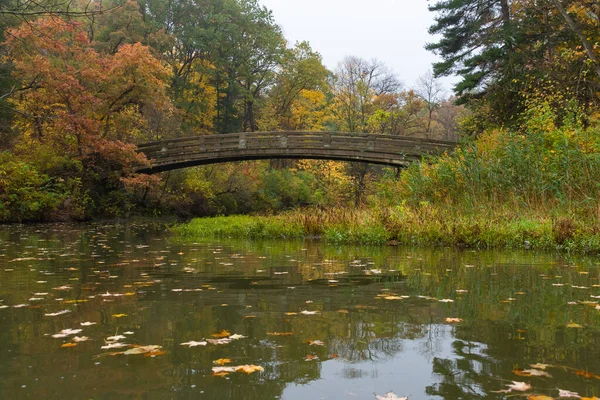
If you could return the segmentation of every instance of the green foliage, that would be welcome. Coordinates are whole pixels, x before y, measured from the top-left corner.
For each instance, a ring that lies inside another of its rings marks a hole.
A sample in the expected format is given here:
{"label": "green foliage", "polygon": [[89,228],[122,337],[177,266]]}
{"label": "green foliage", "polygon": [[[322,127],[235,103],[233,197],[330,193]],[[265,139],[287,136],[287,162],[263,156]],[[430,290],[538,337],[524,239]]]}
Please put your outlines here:
{"label": "green foliage", "polygon": [[52,213],[56,211],[67,197],[65,181],[58,179],[52,178],[45,174],[40,172],[32,165],[18,160],[7,152],[0,154],[0,221],[39,221],[51,219]]}

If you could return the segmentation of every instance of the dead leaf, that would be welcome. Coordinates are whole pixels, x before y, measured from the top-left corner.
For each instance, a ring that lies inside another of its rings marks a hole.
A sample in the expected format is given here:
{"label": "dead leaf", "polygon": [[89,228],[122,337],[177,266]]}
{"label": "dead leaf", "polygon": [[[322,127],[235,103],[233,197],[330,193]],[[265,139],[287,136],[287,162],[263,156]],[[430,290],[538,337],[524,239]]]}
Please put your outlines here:
{"label": "dead leaf", "polygon": [[377,400],[408,400],[408,397],[399,397],[395,394],[392,392],[387,392],[385,396],[375,395],[377,396],[375,396]]}
{"label": "dead leaf", "polygon": [[289,336],[294,334],[291,332],[267,332],[267,335],[272,336]]}
{"label": "dead leaf", "polygon": [[515,375],[527,377],[537,376],[540,377],[550,377],[551,379],[551,375],[547,372],[536,369],[516,369],[512,371]]}
{"label": "dead leaf", "polygon": [[528,400],[554,400],[554,398],[549,396],[543,395],[530,395],[529,397],[528,395]]}
{"label": "dead leaf", "polygon": [[210,336],[217,338],[224,338],[230,336],[230,332],[226,331],[228,330],[223,330],[221,331],[213,334]]}
{"label": "dead leaf", "polygon": [[578,393],[569,391],[567,390],[558,389],[559,391],[559,397],[562,398],[581,398],[581,397]]}
{"label": "dead leaf", "polygon": [[451,318],[449,317],[445,319],[446,322],[451,323],[459,323],[463,321],[461,318]]}
{"label": "dead leaf", "polygon": [[513,381],[512,384],[509,384],[507,385],[510,390],[523,391],[525,391],[531,389],[531,385],[528,384],[524,382]]}
{"label": "dead leaf", "polygon": [[180,344],[183,346],[193,347],[202,346],[206,346],[208,342],[204,341],[188,341],[190,342],[182,343]]}
{"label": "dead leaf", "polygon": [[77,345],[77,343],[65,343],[60,346],[62,348],[67,348],[76,347]]}
{"label": "dead leaf", "polygon": [[227,358],[222,358],[215,360],[212,362],[218,365],[223,365],[228,364],[232,362],[232,360]]}
{"label": "dead leaf", "polygon": [[323,341],[319,340],[310,340],[308,341],[309,345],[325,346],[324,345],[326,344]]}
{"label": "dead leaf", "polygon": [[583,328],[583,326],[573,322],[570,323],[565,326],[568,328],[574,328],[579,329]]}
{"label": "dead leaf", "polygon": [[126,314],[113,314],[112,317],[116,318],[120,318],[125,317],[128,315]]}

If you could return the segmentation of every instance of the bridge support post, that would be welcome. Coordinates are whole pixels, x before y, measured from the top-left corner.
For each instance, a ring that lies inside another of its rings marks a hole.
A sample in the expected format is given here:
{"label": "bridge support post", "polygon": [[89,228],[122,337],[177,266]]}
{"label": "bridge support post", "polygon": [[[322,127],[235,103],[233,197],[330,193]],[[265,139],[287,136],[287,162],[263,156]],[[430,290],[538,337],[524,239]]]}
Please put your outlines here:
{"label": "bridge support post", "polygon": [[239,149],[246,149],[247,147],[247,137],[245,132],[239,134]]}
{"label": "bridge support post", "polygon": [[323,144],[324,148],[329,149],[330,149],[331,145],[331,132],[324,132],[323,135]]}

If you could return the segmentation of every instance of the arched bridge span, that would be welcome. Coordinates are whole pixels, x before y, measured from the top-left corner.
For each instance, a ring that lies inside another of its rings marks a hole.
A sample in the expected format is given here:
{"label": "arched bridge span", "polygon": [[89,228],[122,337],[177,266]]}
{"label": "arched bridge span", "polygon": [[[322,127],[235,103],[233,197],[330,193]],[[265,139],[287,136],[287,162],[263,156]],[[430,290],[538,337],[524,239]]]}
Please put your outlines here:
{"label": "arched bridge span", "polygon": [[355,161],[400,167],[404,167],[413,161],[420,160],[424,155],[441,153],[452,150],[456,146],[455,142],[391,135],[328,132],[252,132],[210,135],[171,139],[147,143],[138,145],[139,151],[145,154],[151,162],[151,167],[140,168],[137,172],[144,173],[155,173],[200,165],[235,161],[267,159],[321,159],[347,161]]}

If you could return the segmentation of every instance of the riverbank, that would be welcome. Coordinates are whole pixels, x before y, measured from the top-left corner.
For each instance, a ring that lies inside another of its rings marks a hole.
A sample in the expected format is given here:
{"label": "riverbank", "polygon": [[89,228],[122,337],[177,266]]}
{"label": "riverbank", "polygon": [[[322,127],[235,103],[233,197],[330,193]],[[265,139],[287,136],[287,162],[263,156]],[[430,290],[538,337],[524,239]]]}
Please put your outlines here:
{"label": "riverbank", "polygon": [[294,211],[272,216],[235,216],[193,219],[187,223],[178,225],[172,228],[177,235],[190,238],[216,238],[223,237],[257,239],[290,238],[318,238],[333,243],[350,243],[372,245],[396,244],[405,245],[450,246],[483,249],[519,249],[556,250],[590,253],[600,253],[600,229],[583,221],[566,217],[549,217],[532,213],[526,216],[515,217],[512,213],[499,211],[464,214],[458,214],[449,209],[436,208],[424,203],[414,207],[402,206],[360,210],[344,209],[319,210],[314,208]]}

